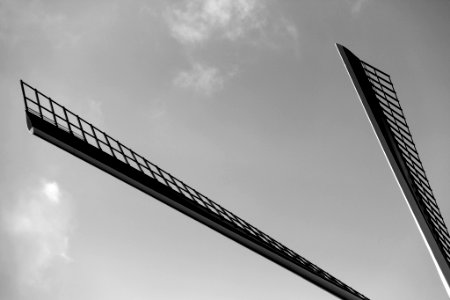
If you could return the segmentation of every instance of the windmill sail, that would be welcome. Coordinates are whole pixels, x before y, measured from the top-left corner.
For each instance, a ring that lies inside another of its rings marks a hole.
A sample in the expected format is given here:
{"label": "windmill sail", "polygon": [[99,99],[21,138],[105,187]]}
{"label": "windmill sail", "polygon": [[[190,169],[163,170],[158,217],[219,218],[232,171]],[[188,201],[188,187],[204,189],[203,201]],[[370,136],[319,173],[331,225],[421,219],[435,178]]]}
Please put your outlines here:
{"label": "windmill sail", "polygon": [[27,125],[33,134],[51,143],[125,182],[173,208],[198,221],[300,276],[321,288],[342,299],[356,300],[361,299],[368,299],[363,295],[317,266],[229,211],[167,172],[160,168],[93,125],[54,101],[21,80],[21,86],[24,97]]}

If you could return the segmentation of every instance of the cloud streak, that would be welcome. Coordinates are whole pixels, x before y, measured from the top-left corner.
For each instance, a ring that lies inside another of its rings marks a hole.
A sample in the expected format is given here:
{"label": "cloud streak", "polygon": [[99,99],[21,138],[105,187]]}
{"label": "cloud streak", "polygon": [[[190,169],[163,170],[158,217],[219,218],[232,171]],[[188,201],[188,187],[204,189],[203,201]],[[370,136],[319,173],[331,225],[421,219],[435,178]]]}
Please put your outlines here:
{"label": "cloud streak", "polygon": [[209,96],[223,88],[224,83],[226,79],[232,76],[234,74],[222,74],[217,68],[198,63],[195,63],[190,70],[186,71],[180,71],[175,78],[174,81],[175,86],[183,88],[193,89],[195,91],[203,94]]}
{"label": "cloud streak", "polygon": [[7,240],[2,242],[9,243],[11,247],[7,247],[13,253],[5,253],[1,255],[9,255],[14,261],[15,267],[6,271],[20,291],[31,289],[35,289],[43,291],[50,289],[58,279],[57,275],[62,265],[70,261],[68,254],[71,216],[66,197],[56,182],[43,181],[40,185],[18,199],[12,208],[2,214],[2,218],[5,224]]}
{"label": "cloud streak", "polygon": [[353,0],[350,2],[351,8],[351,13],[355,15],[356,14],[360,13],[362,8],[368,1],[369,0]]}
{"label": "cloud streak", "polygon": [[[225,60],[215,54],[217,44],[232,49],[239,49],[239,47],[269,47],[275,49],[282,49],[287,42],[291,42],[296,58],[300,57],[300,37],[295,23],[284,17],[271,17],[265,0],[183,0],[167,7],[164,16],[165,21],[171,35],[183,48],[192,67],[188,70],[179,71],[173,80],[173,84],[177,87],[190,89],[203,94],[209,96],[223,89],[226,82],[237,74],[237,71],[244,60],[239,53],[232,60]],[[205,63],[204,53],[208,53],[207,63]],[[203,56],[199,60],[198,55]]]}
{"label": "cloud streak", "polygon": [[246,32],[261,28],[265,21],[259,13],[262,8],[261,2],[254,0],[190,0],[184,2],[180,5],[169,7],[166,14],[166,19],[173,37],[183,44],[199,44],[204,42],[215,36],[231,40],[235,40],[243,36]]}
{"label": "cloud streak", "polygon": [[118,15],[118,6],[112,1],[96,5],[89,10],[80,14],[75,13],[70,10],[59,9],[49,1],[38,0],[28,1],[2,0],[0,4],[0,43],[13,47],[21,45],[21,43],[31,40],[41,41],[46,44],[50,44],[54,49],[69,48],[82,44],[82,40],[93,32],[98,28],[108,26],[116,20]]}

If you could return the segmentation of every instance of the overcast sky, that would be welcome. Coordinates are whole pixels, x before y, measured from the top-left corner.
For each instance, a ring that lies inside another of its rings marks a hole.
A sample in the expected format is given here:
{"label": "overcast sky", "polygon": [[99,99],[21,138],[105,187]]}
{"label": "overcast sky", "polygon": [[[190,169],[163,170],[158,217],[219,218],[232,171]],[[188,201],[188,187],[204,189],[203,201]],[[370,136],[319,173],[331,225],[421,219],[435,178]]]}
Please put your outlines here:
{"label": "overcast sky", "polygon": [[175,299],[330,299],[334,297],[288,271],[27,132],[19,79],[23,79],[119,140],[371,299],[448,299],[435,268],[334,45],[338,41],[361,58],[391,75],[444,219],[450,222],[450,98],[450,1],[333,0],[277,1],[270,0],[94,1],[0,0],[0,299],[11,300],[106,299],[110,300]]}

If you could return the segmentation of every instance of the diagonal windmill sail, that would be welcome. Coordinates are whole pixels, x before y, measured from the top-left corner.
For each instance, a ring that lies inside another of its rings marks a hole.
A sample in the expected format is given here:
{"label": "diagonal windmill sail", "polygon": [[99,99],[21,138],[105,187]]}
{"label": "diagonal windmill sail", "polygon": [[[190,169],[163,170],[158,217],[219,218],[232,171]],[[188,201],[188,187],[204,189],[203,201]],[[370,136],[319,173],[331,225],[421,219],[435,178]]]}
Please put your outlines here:
{"label": "diagonal windmill sail", "polygon": [[428,180],[401,107],[395,90],[389,75],[361,60],[350,51],[342,45],[336,44],[337,48],[371,124],[383,150],[406,201],[433,260],[445,289],[450,298],[450,236]]}
{"label": "diagonal windmill sail", "polygon": [[21,80],[21,86],[24,99],[27,124],[29,130],[35,135],[55,145],[79,158],[108,173],[203,224],[289,270],[341,299],[350,300],[359,300],[368,298],[258,229],[213,201],[164,170],[160,168],[93,125],[54,101],[26,83]]}

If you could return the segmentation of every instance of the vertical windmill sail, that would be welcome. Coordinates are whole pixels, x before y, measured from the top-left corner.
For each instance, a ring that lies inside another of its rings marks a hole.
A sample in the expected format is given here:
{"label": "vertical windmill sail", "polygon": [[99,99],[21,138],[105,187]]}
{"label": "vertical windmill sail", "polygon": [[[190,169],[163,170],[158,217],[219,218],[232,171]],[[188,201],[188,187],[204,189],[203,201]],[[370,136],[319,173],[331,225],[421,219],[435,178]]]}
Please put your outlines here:
{"label": "vertical windmill sail", "polygon": [[395,90],[389,75],[356,57],[351,51],[341,45],[336,44],[338,51],[348,72],[371,124],[400,187],[407,203],[431,255],[448,295],[450,296],[449,284],[450,280],[450,236],[432,191],[401,107]]}
{"label": "vertical windmill sail", "polygon": [[341,299],[352,300],[368,299],[363,295],[317,266],[221,206],[175,177],[160,168],[93,125],[54,101],[21,80],[21,86],[25,104],[25,109],[28,129],[35,135],[51,143],[106,172],[190,217],[263,256],[298,275]]}

